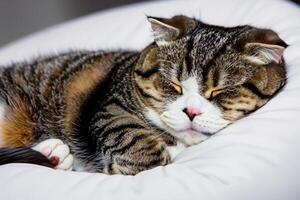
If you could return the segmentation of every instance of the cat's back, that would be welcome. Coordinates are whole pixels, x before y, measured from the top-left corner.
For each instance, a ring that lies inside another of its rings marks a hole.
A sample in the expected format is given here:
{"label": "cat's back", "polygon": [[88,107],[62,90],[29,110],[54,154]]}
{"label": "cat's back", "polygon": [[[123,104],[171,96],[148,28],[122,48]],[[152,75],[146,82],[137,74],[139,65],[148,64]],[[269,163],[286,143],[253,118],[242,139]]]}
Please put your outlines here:
{"label": "cat's back", "polygon": [[[15,63],[0,68],[0,97],[2,102],[11,103],[9,100],[17,98],[30,101],[33,106],[36,104],[41,104],[35,106],[47,105],[55,98],[62,95],[66,92],[66,87],[68,87],[75,78],[88,73],[92,68],[96,68],[103,73],[112,67],[113,60],[108,60],[109,56],[102,52],[86,52],[82,51],[80,52],[71,52],[38,58],[31,61]],[[104,60],[107,60],[103,66],[97,67],[98,63],[104,62]]]}
{"label": "cat's back", "polygon": [[39,58],[31,62],[17,63],[4,67],[0,69],[0,140],[3,140],[1,146],[27,146],[33,144],[43,133],[54,134],[58,137],[63,137],[72,132],[74,123],[79,114],[81,105],[93,90],[107,78],[118,62],[126,57],[126,53],[120,52],[107,53],[102,51],[80,51]]}

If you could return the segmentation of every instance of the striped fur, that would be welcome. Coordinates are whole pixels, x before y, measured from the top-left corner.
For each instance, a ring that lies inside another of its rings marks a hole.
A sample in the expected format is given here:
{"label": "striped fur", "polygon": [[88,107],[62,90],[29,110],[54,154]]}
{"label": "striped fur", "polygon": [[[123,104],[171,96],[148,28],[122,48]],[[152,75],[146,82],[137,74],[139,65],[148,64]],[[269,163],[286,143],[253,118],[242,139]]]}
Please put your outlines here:
{"label": "striped fur", "polygon": [[[185,16],[176,16],[170,19],[149,17],[156,41],[140,52],[73,52],[36,60],[30,63],[15,64],[0,69],[0,99],[6,110],[0,122],[0,147],[21,148],[30,147],[48,138],[59,138],[69,145],[74,156],[82,164],[86,171],[99,172],[110,174],[136,174],[141,171],[170,163],[171,157],[167,149],[180,143],[188,146],[199,142],[233,122],[263,106],[285,83],[285,72],[282,51],[286,45],[273,31],[244,26],[228,28],[209,25]],[[187,110],[191,106],[202,109],[201,116],[188,116]]]}

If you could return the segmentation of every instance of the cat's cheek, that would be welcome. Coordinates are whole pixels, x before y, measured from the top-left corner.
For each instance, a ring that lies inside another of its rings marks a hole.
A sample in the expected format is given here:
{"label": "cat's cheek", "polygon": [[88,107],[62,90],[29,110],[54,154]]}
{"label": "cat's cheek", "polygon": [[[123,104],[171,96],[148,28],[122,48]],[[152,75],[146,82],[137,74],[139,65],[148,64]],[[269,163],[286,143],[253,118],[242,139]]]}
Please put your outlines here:
{"label": "cat's cheek", "polygon": [[175,131],[177,132],[185,130],[189,128],[190,126],[190,121],[188,118],[182,111],[178,110],[173,110],[169,111],[165,111],[161,116],[162,121],[169,127]]}
{"label": "cat's cheek", "polygon": [[225,127],[230,124],[230,121],[214,116],[199,116],[195,118],[193,122],[193,126],[198,132],[207,133],[211,135],[212,135]]}

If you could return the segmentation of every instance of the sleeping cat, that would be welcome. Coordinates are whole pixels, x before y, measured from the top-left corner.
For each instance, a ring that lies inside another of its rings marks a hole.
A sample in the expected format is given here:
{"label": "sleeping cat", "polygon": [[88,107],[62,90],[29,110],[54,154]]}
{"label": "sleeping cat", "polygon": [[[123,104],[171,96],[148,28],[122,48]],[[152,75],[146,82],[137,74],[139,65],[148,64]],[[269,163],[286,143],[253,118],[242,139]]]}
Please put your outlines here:
{"label": "sleeping cat", "polygon": [[239,119],[261,107],[276,94],[285,83],[286,77],[283,55],[286,45],[275,32],[265,29],[260,29],[249,26],[241,26],[228,28],[209,25],[195,19],[184,16],[176,16],[169,19],[164,18],[148,17],[154,36],[154,42],[138,53],[121,51],[114,52],[90,51],[72,52],[35,60],[30,63],[17,63],[0,69],[0,164],[15,162],[28,162],[68,170],[74,169],[111,174],[128,174],[133,175],[153,167],[170,163],[175,156],[188,146],[197,144]]}

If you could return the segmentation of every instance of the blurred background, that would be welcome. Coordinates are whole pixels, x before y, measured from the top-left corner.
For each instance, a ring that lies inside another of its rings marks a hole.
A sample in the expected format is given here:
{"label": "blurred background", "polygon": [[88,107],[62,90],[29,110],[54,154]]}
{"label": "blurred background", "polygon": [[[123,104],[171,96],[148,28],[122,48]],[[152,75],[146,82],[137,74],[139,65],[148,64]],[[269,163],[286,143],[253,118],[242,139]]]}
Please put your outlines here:
{"label": "blurred background", "polygon": [[[146,0],[0,0],[0,47],[10,42],[23,36],[39,30],[53,25],[59,23],[84,15],[94,12],[118,6],[131,4],[139,2],[148,1]],[[297,3],[300,5],[300,0],[291,0]]]}
{"label": "blurred background", "polygon": [[139,2],[148,1],[146,0],[0,0],[0,47],[10,42],[23,36],[47,27],[72,19],[81,16],[95,12],[119,6],[131,4]]}

